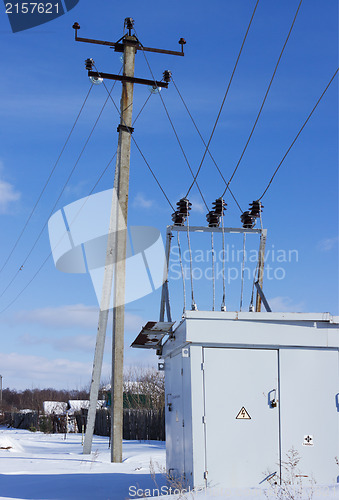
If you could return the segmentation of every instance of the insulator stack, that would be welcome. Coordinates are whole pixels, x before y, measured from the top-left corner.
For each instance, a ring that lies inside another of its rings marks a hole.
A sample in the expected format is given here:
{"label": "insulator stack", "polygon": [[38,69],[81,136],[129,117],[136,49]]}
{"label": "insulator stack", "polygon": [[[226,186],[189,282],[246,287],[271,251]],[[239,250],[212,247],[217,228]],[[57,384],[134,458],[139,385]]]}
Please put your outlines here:
{"label": "insulator stack", "polygon": [[172,72],[169,70],[165,70],[163,73],[163,79],[165,83],[169,83],[171,80]]}
{"label": "insulator stack", "polygon": [[94,60],[91,58],[89,58],[85,60],[85,62],[86,70],[91,71],[93,67],[94,63]]}
{"label": "insulator stack", "polygon": [[133,18],[129,17],[128,17],[126,18],[125,19],[125,25],[128,30],[129,30],[133,29],[134,25],[134,21],[135,22]]}
{"label": "insulator stack", "polygon": [[220,222],[220,218],[214,211],[210,211],[206,216],[206,217],[208,224],[209,227],[219,227]]}
{"label": "insulator stack", "polygon": [[176,211],[172,214],[172,218],[173,224],[179,226],[183,226],[186,219],[184,216],[177,211]]}
{"label": "insulator stack", "polygon": [[188,199],[184,198],[183,198],[179,200],[176,205],[177,205],[178,212],[184,216],[187,217],[189,216],[189,212],[191,209],[192,204]]}
{"label": "insulator stack", "polygon": [[250,214],[252,217],[259,218],[264,207],[258,199],[257,201],[254,201],[248,205],[250,205]]}
{"label": "insulator stack", "polygon": [[222,198],[218,198],[215,202],[212,203],[212,211],[208,212],[206,216],[207,221],[209,227],[219,227],[220,223],[220,219],[224,214],[224,212],[226,209],[227,204],[225,202]]}
{"label": "insulator stack", "polygon": [[212,206],[215,213],[217,215],[220,217],[224,215],[224,210],[225,212],[226,208],[227,205],[223,199],[224,198],[219,198],[214,202],[213,201]]}
{"label": "insulator stack", "polygon": [[176,225],[180,225],[182,226],[186,220],[186,218],[190,215],[189,212],[191,209],[192,202],[191,204],[188,199],[184,198],[181,198],[177,204],[177,209],[172,215],[172,220],[175,226]]}
{"label": "insulator stack", "polygon": [[252,214],[248,211],[245,211],[241,216],[241,221],[243,225],[243,228],[247,229],[251,229],[254,227],[255,223],[255,217],[251,215]]}

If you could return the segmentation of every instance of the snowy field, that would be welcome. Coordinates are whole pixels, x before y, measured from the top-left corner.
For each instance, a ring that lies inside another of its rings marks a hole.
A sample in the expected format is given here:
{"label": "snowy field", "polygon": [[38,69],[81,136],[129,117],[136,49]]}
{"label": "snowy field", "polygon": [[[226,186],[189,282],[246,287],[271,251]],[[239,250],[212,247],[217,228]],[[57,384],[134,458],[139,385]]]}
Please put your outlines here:
{"label": "snowy field", "polygon": [[[165,465],[165,444],[161,442],[149,442],[123,441],[123,464],[111,464],[107,438],[94,436],[93,453],[88,456],[82,455],[81,434],[68,434],[65,440],[62,434],[45,434],[1,427],[0,432],[0,499],[20,499],[53,500],[64,499],[119,500],[145,498],[152,498],[161,488],[165,495],[157,496],[158,500],[163,499],[201,500],[220,499],[251,499],[278,498],[270,491],[266,498],[260,489],[226,490],[221,493],[217,488],[194,494],[190,492],[182,495],[170,495],[170,488],[176,487],[167,484],[162,470]],[[313,499],[339,499],[339,485],[326,488],[314,487]],[[305,498],[310,498],[310,493],[305,489]],[[151,474],[151,461],[156,475]],[[291,498],[301,498],[296,495]]]}

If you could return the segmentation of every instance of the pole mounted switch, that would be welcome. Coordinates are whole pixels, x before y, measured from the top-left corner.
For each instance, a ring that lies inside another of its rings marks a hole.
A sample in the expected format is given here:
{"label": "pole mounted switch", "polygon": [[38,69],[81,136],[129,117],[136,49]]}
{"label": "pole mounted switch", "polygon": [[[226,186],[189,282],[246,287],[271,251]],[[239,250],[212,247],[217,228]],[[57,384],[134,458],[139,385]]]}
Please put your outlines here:
{"label": "pole mounted switch", "polygon": [[85,60],[85,64],[86,70],[91,71],[93,69],[94,61],[92,58],[89,58]]}

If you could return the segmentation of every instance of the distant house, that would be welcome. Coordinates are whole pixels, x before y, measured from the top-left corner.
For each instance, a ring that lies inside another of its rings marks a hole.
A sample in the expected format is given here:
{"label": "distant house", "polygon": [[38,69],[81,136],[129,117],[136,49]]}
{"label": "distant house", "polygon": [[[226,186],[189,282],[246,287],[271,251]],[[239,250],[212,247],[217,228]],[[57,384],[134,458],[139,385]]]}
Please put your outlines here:
{"label": "distant house", "polygon": [[[124,383],[123,402],[123,408],[126,409],[147,408],[151,408],[151,399],[149,395],[143,394],[143,386],[142,382],[134,381],[129,381]],[[106,407],[111,407],[111,385],[109,384],[102,388],[103,396],[105,397]]]}
{"label": "distant house", "polygon": [[[68,409],[67,413],[69,414],[73,414],[76,412],[80,412],[83,410],[88,410],[89,406],[89,400],[69,400],[68,405]],[[100,409],[105,407],[106,405],[106,401],[104,400],[98,400],[97,403],[97,409]]]}
{"label": "distant house", "polygon": [[69,405],[65,402],[45,401],[43,403],[43,410],[45,415],[64,415],[66,411],[68,406]]}

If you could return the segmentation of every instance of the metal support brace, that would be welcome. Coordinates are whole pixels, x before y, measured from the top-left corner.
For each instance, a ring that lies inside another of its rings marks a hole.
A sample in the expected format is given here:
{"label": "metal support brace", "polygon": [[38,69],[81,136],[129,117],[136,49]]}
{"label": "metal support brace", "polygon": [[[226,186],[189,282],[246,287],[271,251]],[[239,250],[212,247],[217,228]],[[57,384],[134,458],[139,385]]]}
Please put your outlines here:
{"label": "metal support brace", "polygon": [[[170,256],[171,246],[172,233],[171,228],[173,226],[168,226],[166,234],[166,246],[165,259],[162,290],[161,298],[160,313],[159,321],[163,322],[165,313],[165,305],[168,300],[168,306],[169,308],[169,303],[168,278],[168,269]],[[168,313],[168,308],[167,313]],[[167,320],[170,321],[172,320]]]}
{"label": "metal support brace", "polygon": [[167,279],[165,283],[164,282],[165,290],[165,304],[166,308],[167,320],[168,322],[172,322],[170,306],[169,294],[168,281]]}
{"label": "metal support brace", "polygon": [[262,289],[257,280],[255,283],[255,284],[257,291],[262,301],[267,312],[272,312],[271,308],[270,307]]}
{"label": "metal support brace", "polygon": [[[262,291],[263,288],[264,269],[265,253],[265,248],[267,236],[267,230],[262,228],[261,232],[260,245],[259,249],[258,264],[258,282]],[[256,305],[256,312],[260,312],[261,310],[261,297],[257,288]]]}

